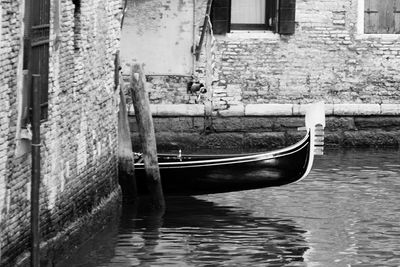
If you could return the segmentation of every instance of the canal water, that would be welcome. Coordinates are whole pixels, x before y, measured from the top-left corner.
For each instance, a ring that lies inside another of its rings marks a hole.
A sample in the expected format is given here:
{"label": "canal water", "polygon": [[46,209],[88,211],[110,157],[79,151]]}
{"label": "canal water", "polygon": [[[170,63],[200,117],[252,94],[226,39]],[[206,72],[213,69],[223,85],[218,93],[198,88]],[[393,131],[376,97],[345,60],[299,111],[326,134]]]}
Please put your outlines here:
{"label": "canal water", "polygon": [[105,267],[146,266],[348,266],[400,266],[400,152],[396,150],[348,150],[344,151],[327,151],[325,156],[317,158],[313,170],[306,179],[298,183],[282,187],[195,197],[167,198],[167,210],[164,216],[147,212],[145,208],[136,208],[128,205],[122,207],[118,223],[108,225],[79,249],[57,266],[101,266]]}

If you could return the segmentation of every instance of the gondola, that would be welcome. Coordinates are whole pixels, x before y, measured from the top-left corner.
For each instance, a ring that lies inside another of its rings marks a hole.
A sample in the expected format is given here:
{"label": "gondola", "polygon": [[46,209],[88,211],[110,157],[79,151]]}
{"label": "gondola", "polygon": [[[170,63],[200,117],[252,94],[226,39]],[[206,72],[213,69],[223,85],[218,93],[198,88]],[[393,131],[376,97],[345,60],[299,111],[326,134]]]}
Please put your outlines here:
{"label": "gondola", "polygon": [[[298,142],[288,147],[268,152],[243,154],[189,155],[179,153],[173,154],[159,154],[158,158],[163,190],[165,195],[197,195],[228,192],[262,188],[276,186],[280,186],[300,181],[306,177],[311,169],[315,155],[323,153],[323,130],[325,123],[324,107],[322,103],[310,105],[306,113],[306,126],[299,129],[305,131],[305,136]],[[146,178],[143,160],[139,155],[135,163],[135,169],[138,192],[142,194],[147,194]]]}

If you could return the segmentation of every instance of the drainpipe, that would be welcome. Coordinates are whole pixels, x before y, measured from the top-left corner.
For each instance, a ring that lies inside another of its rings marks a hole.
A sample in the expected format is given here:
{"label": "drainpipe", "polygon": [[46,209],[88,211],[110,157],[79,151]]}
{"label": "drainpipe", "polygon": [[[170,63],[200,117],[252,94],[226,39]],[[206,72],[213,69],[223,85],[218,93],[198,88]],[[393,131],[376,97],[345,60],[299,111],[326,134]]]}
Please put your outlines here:
{"label": "drainpipe", "polygon": [[122,16],[120,26],[120,27],[122,31],[125,16],[127,9],[127,4],[128,0],[125,0],[124,3],[122,14]]}
{"label": "drainpipe", "polygon": [[31,267],[36,267],[40,266],[40,230],[39,226],[40,220],[39,198],[40,188],[40,122],[41,113],[40,100],[40,75],[34,73],[32,76],[33,91],[32,89],[32,144],[31,142],[32,150],[31,154],[32,158],[31,185]]}
{"label": "drainpipe", "polygon": [[193,0],[193,23],[192,48],[192,74],[193,80],[195,76],[196,60],[196,0]]}
{"label": "drainpipe", "polygon": [[206,13],[204,19],[201,36],[200,39],[199,44],[200,45],[196,46],[195,53],[196,61],[198,61],[200,57],[200,54],[204,40],[205,35],[208,28],[210,16],[212,1],[213,0],[208,0],[207,4]]}

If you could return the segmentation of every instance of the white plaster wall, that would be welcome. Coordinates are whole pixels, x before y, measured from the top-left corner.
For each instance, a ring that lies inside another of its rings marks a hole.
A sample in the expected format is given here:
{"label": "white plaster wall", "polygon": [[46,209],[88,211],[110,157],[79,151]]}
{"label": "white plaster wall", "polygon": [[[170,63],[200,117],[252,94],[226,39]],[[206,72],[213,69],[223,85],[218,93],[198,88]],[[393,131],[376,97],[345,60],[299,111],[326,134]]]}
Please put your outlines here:
{"label": "white plaster wall", "polygon": [[121,55],[123,70],[123,74],[129,74],[129,64],[134,61],[145,64],[144,70],[148,74],[177,74],[190,75],[192,71],[192,57],[191,53],[193,29],[193,0],[176,0],[172,1],[152,0],[128,0],[128,7],[124,22],[121,41]]}

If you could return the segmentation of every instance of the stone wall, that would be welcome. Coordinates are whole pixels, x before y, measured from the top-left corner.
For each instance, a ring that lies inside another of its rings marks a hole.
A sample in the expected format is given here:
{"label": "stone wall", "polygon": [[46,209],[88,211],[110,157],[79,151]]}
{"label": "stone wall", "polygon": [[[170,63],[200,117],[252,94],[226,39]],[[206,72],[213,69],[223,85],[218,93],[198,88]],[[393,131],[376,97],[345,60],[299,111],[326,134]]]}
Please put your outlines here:
{"label": "stone wall", "polygon": [[[40,208],[41,212],[41,235],[43,243],[81,217],[89,213],[114,192],[120,192],[117,180],[117,102],[118,91],[114,87],[114,55],[119,48],[121,0],[106,1],[92,0],[82,1],[80,9],[76,9],[71,0],[53,0],[51,4],[51,20],[49,74],[49,106],[48,119],[42,123],[41,182]],[[29,150],[22,155],[16,155],[16,149],[20,145],[17,136],[19,129],[19,104],[21,100],[22,74],[22,57],[23,15],[24,5],[23,1],[15,1],[1,0],[1,31],[0,90],[1,94],[0,117],[1,122],[0,135],[0,222],[1,266],[15,266],[17,258],[29,248],[30,220],[30,188],[31,158]]]}
{"label": "stone wall", "polygon": [[[199,149],[236,150],[259,149],[268,149],[288,146],[299,140],[305,132],[298,131],[298,127],[305,127],[304,115],[307,105],[300,104],[251,104],[236,106],[230,109],[213,112],[212,116],[206,116],[206,107],[200,104],[176,105],[151,105],[158,147],[162,150],[198,151]],[[400,147],[400,104],[332,104],[325,106],[326,123],[325,134],[325,146],[337,148],[346,147]],[[135,118],[131,112],[130,120],[131,124],[132,138],[136,151],[140,150],[140,145]]]}

